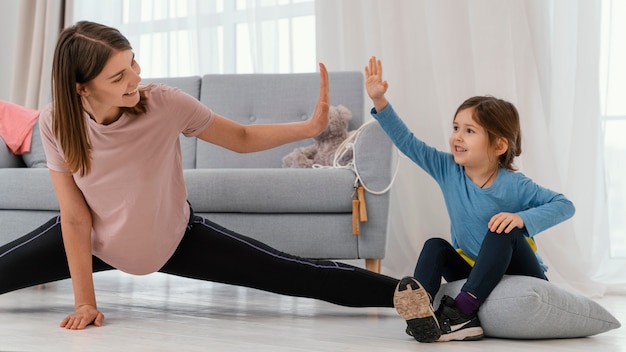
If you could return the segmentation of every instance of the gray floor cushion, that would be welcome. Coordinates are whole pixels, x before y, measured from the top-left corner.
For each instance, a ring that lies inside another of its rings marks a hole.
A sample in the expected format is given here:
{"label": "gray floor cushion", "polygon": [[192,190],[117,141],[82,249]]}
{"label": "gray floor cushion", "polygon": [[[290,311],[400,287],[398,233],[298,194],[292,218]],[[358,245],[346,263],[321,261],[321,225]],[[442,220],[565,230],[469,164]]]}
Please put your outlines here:
{"label": "gray floor cushion", "polygon": [[[503,338],[524,339],[547,339],[585,337],[605,332],[620,327],[620,322],[600,304],[582,295],[570,292],[549,282],[532,277],[518,276],[505,276],[481,307],[479,311],[479,316],[486,336]],[[466,280],[461,280],[443,284],[435,299],[435,309],[444,294],[455,298]]]}

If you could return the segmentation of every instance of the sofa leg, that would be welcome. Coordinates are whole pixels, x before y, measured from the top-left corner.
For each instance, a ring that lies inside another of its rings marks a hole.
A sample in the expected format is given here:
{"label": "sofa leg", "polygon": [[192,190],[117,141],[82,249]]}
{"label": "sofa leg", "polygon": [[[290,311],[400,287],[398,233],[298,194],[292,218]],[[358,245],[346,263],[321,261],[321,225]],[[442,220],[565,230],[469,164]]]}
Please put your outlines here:
{"label": "sofa leg", "polygon": [[379,273],[381,272],[381,259],[370,258],[366,258],[368,259],[365,259],[366,263],[366,269],[374,272]]}

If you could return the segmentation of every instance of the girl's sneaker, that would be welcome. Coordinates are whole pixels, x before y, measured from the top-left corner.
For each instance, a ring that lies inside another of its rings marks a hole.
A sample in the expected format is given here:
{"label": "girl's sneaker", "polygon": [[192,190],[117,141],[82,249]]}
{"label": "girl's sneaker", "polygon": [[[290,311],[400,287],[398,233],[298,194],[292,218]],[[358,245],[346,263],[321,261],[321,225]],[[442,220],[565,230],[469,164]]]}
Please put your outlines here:
{"label": "girl's sneaker", "polygon": [[484,334],[481,324],[478,317],[477,312],[467,316],[458,311],[455,306],[455,300],[447,295],[444,295],[441,301],[441,303],[436,313],[441,330],[441,337],[436,341],[469,340],[479,340],[483,338]]}
{"label": "girl's sneaker", "polygon": [[407,323],[407,327],[406,332],[420,342],[435,342],[440,338],[441,334],[439,324],[431,303],[430,296],[417,280],[411,277],[404,277],[398,284],[394,296],[394,306],[397,311]]}

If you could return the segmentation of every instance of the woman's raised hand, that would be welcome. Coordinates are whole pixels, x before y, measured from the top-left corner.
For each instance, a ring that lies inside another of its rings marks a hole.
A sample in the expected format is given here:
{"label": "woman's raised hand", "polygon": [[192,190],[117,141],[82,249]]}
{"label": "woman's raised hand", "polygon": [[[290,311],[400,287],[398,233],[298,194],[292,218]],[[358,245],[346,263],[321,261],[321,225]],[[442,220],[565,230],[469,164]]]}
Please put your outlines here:
{"label": "woman's raised hand", "polygon": [[328,73],[324,63],[319,63],[320,73],[320,91],[318,100],[313,114],[310,120],[312,130],[315,136],[323,132],[327,127],[329,120],[329,115],[330,99],[329,90]]}

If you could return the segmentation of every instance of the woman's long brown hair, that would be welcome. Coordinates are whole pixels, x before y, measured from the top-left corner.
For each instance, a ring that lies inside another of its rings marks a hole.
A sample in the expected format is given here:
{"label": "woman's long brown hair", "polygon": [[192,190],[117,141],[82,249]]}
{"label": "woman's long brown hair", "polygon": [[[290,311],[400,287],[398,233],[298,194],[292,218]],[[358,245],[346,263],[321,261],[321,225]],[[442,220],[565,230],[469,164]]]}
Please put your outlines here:
{"label": "woman's long brown hair", "polygon": [[[115,51],[132,50],[130,43],[117,29],[96,23],[85,21],[81,21],[72,26],[65,29],[60,35],[56,45],[52,69],[53,114],[52,123],[53,133],[60,144],[66,164],[72,173],[80,172],[80,176],[86,176],[91,171],[91,146],[88,136],[81,98],[77,91],[77,83],[84,84],[92,80],[101,72],[109,58]],[[146,101],[144,93],[140,91],[141,96],[140,101],[137,105],[131,108],[121,108],[125,113],[138,114],[146,112]]]}

